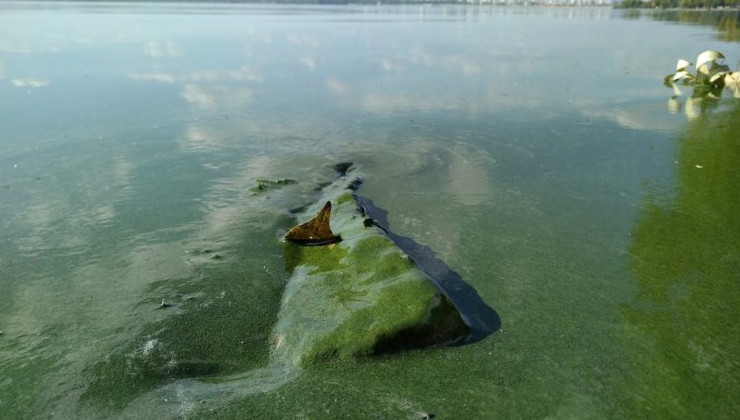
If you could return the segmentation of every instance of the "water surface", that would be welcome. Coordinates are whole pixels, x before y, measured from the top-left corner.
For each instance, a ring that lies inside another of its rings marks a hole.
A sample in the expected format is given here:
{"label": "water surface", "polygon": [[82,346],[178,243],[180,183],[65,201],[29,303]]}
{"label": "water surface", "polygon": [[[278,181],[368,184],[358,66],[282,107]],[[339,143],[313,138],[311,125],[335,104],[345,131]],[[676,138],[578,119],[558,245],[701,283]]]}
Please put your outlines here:
{"label": "water surface", "polygon": [[[237,418],[419,418],[425,412],[441,418],[547,418],[729,417],[738,411],[737,308],[738,243],[737,142],[731,141],[738,104],[727,98],[717,110],[693,119],[667,111],[669,92],[661,83],[678,58],[690,58],[708,48],[724,51],[732,68],[739,59],[737,45],[710,26],[682,25],[600,8],[330,7],[226,5],[39,3],[0,2],[0,417],[31,418],[200,417]],[[388,212],[391,230],[431,248],[501,316],[502,329],[486,339],[467,346],[426,349],[379,357],[318,363],[297,375],[269,367],[269,338],[286,278],[279,237],[293,222],[287,211],[312,201],[315,187],[328,179],[328,166],[340,161],[354,161],[367,176],[361,192]],[[251,190],[260,179],[297,179],[290,189],[256,197]]]}

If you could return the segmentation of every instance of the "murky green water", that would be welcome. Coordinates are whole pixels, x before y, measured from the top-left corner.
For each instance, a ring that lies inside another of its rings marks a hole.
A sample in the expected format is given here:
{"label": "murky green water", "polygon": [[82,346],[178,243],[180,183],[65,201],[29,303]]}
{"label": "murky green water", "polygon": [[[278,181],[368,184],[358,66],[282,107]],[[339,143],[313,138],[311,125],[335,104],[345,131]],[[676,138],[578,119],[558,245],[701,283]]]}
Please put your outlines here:
{"label": "murky green water", "polygon": [[[738,104],[726,98],[714,112],[692,119],[668,112],[662,79],[681,57],[690,58],[707,48],[723,51],[735,69],[740,49],[712,26],[683,25],[597,8],[319,7],[0,3],[0,404],[1,418],[417,418],[432,412],[439,418],[728,418],[740,410],[739,329],[740,225]],[[351,159],[367,176],[360,192],[388,211],[391,230],[430,247],[502,318],[499,332],[468,346],[418,350],[379,357],[321,362],[295,375],[269,367],[269,339],[287,277],[279,237],[293,222],[286,211],[310,203],[330,164]],[[298,179],[290,191],[255,197],[251,192],[258,179]]]}

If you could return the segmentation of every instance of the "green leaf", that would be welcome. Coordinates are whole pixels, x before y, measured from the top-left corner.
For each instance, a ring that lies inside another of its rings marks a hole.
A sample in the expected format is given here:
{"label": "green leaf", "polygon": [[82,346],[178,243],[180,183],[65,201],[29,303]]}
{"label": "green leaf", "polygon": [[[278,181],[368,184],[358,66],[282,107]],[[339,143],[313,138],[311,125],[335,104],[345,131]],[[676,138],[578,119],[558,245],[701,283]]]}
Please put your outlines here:
{"label": "green leaf", "polygon": [[709,80],[710,84],[714,84],[718,82],[723,84],[724,86],[724,80],[726,73],[727,72],[721,71],[712,75]]}

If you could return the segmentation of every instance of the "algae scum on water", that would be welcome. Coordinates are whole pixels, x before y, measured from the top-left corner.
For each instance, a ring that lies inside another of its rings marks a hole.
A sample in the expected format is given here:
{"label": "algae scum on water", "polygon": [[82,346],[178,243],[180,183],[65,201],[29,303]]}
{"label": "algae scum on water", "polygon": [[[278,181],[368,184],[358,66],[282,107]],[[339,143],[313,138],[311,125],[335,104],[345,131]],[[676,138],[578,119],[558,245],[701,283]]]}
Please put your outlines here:
{"label": "algae scum on water", "polygon": [[[421,251],[425,247],[408,245],[410,240],[394,236],[382,225],[384,214],[355,192],[363,180],[348,163],[333,166],[339,178],[314,191],[315,203],[277,216],[260,237],[282,247],[282,259],[274,252],[272,265],[281,264],[287,279],[278,301],[275,286],[250,290],[251,301],[216,301],[200,306],[188,306],[197,298],[185,299],[181,305],[159,305],[164,310],[183,310],[171,318],[146,327],[142,337],[136,345],[111,356],[92,369],[93,379],[83,397],[94,406],[107,405],[126,410],[136,408],[181,415],[208,407],[208,395],[225,399],[271,390],[295,378],[303,368],[313,363],[382,354],[428,346],[458,345],[479,340],[495,331],[499,324],[498,316],[468,287],[465,297],[459,292],[461,279],[450,270],[439,270],[439,261]],[[244,326],[256,337],[250,346],[241,346],[238,356],[214,350],[220,348],[224,339],[234,343],[245,335],[228,327],[225,335],[213,331],[221,328],[218,322],[207,325],[199,317],[227,317],[242,310],[251,318],[261,312],[260,322]],[[252,195],[267,205],[298,182],[262,182]],[[289,230],[281,244],[276,236],[269,240],[269,232],[281,231],[289,220],[285,214],[294,214],[301,224]],[[425,261],[436,261],[435,274],[445,273],[434,280],[424,270]],[[446,292],[444,280],[457,279],[454,292]],[[262,293],[267,303],[263,308],[253,296],[255,292]],[[180,332],[189,330],[185,324],[192,325],[193,333],[182,336]],[[234,259],[250,259],[252,255],[233,255]],[[243,283],[244,279],[230,278],[230,282]],[[206,255],[221,255],[208,248]],[[215,309],[225,305],[229,310]],[[267,325],[270,317],[274,325]]]}

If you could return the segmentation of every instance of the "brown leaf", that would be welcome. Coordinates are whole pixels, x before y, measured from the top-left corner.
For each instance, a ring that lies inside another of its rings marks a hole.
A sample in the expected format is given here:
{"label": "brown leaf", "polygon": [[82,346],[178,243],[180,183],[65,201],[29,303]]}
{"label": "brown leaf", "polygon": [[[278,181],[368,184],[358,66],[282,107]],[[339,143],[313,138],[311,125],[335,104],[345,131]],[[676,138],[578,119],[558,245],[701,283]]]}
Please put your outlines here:
{"label": "brown leaf", "polygon": [[317,214],[314,218],[307,222],[294,227],[284,236],[284,239],[301,245],[310,246],[324,245],[333,244],[341,241],[341,237],[334,234],[331,229],[330,222],[331,202],[327,201],[323,208]]}

